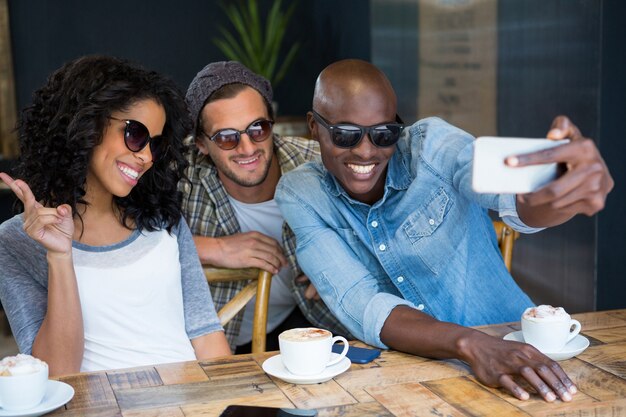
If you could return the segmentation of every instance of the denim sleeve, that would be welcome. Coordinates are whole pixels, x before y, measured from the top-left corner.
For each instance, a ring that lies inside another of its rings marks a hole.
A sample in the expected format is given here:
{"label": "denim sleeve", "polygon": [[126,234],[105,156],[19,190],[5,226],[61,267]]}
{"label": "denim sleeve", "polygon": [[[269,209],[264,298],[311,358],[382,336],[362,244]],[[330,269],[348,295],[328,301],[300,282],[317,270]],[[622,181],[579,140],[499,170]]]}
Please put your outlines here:
{"label": "denim sleeve", "polygon": [[392,310],[399,305],[414,306],[402,298],[382,291],[377,280],[359,259],[346,240],[335,230],[328,225],[315,209],[324,206],[328,203],[329,197],[316,191],[316,185],[304,183],[297,180],[311,180],[305,175],[294,176],[288,173],[282,179],[276,191],[275,198],[285,219],[295,233],[297,241],[297,257],[299,265],[315,286],[319,294],[335,316],[357,338],[371,345],[386,349],[388,347],[380,340],[380,333],[385,322]]}
{"label": "denim sleeve", "polygon": [[437,118],[429,118],[418,122],[410,128],[412,164],[425,163],[434,171],[451,183],[467,198],[475,202],[482,207],[496,212],[503,221],[521,233],[534,233],[544,229],[527,226],[519,217],[516,206],[516,194],[490,194],[476,193],[472,187],[472,177],[474,142],[474,137],[468,133]]}
{"label": "denim sleeve", "polygon": [[179,248],[185,322],[187,336],[192,339],[211,333],[223,330],[218,318],[206,279],[204,275],[190,231],[183,218],[172,232],[177,236]]}

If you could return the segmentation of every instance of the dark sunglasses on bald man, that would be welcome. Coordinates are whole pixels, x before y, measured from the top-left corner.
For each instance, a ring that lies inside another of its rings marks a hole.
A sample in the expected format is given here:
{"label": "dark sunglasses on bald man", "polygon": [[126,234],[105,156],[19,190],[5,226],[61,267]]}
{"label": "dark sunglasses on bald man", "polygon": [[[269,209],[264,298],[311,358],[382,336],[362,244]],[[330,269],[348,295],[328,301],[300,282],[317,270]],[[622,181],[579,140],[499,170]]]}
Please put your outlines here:
{"label": "dark sunglasses on bald man", "polygon": [[261,142],[267,139],[271,135],[274,122],[270,120],[260,119],[253,122],[244,130],[239,130],[232,128],[221,129],[211,136],[203,132],[204,134],[220,148],[224,150],[231,150],[237,147],[241,139],[241,134],[246,133],[250,139],[255,142]]}
{"label": "dark sunglasses on bald man", "polygon": [[367,134],[374,145],[378,147],[389,147],[395,145],[399,139],[404,127],[402,120],[396,115],[396,123],[384,123],[379,125],[367,126],[363,126],[351,123],[340,123],[332,125],[322,116],[314,110],[311,111],[316,121],[329,131],[331,139],[334,145],[341,148],[352,148],[358,145],[363,137]]}
{"label": "dark sunglasses on bald man", "polygon": [[148,129],[144,124],[138,121],[130,119],[121,119],[110,116],[109,118],[117,121],[121,121],[126,124],[124,132],[124,143],[129,150],[133,152],[139,152],[147,146],[149,142],[153,161],[163,154],[164,141],[161,136],[151,137]]}

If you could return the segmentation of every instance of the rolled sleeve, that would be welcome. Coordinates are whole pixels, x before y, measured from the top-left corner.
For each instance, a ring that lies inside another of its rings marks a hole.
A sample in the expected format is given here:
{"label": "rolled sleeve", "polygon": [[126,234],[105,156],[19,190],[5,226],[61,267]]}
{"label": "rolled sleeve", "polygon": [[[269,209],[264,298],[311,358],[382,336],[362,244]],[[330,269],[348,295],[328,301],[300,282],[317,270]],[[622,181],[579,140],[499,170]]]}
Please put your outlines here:
{"label": "rolled sleeve", "polygon": [[414,304],[406,300],[391,294],[385,293],[378,293],[371,299],[366,308],[364,313],[363,328],[364,342],[383,349],[388,349],[388,346],[383,343],[380,337],[381,332],[384,325],[392,310],[398,306],[404,305],[415,308]]}
{"label": "rolled sleeve", "polygon": [[515,230],[522,233],[529,234],[535,233],[545,229],[546,228],[536,228],[526,225],[519,217],[516,206],[516,194],[500,194],[498,197],[498,215],[504,222]]}

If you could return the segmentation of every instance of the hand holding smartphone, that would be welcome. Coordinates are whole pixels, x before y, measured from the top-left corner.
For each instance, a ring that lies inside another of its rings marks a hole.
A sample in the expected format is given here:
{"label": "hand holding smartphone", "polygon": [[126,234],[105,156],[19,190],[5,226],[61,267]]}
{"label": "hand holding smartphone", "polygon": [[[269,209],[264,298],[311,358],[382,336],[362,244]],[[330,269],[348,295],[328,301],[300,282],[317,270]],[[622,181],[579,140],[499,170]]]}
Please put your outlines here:
{"label": "hand holding smartphone", "polygon": [[526,154],[566,144],[570,140],[561,140],[518,138],[492,137],[480,137],[475,140],[472,179],[472,188],[479,193],[509,194],[519,194],[532,192],[538,189],[557,178],[557,163],[517,167],[512,167],[505,164],[505,158],[512,156]]}

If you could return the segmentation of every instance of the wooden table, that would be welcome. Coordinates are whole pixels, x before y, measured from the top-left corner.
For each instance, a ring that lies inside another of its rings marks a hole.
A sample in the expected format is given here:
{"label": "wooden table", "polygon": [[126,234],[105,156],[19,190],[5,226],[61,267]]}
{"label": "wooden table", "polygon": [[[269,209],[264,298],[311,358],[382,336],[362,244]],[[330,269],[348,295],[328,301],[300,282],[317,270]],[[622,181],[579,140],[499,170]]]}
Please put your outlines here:
{"label": "wooden table", "polygon": [[[486,387],[478,383],[465,365],[457,361],[435,361],[391,351],[383,352],[379,359],[367,365],[352,365],[348,371],[325,383],[310,385],[293,385],[268,376],[261,368],[263,361],[277,352],[256,355],[240,355],[207,362],[190,362],[87,374],[78,374],[60,378],[74,387],[76,392],[72,401],[53,414],[67,416],[119,416],[132,417],[155,416],[217,416],[229,404],[246,404],[319,409],[319,416],[514,416],[521,415],[544,416],[626,416],[626,309],[574,315],[582,323],[583,333],[592,343],[580,356],[560,363],[580,389],[572,402],[547,403],[534,394],[529,401],[519,401],[503,391]],[[487,333],[500,337],[519,328],[518,322],[479,328]]]}

